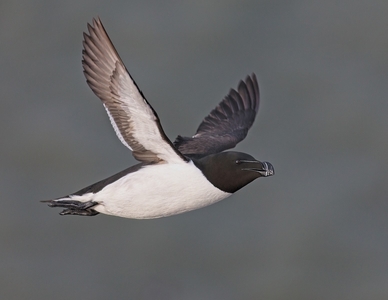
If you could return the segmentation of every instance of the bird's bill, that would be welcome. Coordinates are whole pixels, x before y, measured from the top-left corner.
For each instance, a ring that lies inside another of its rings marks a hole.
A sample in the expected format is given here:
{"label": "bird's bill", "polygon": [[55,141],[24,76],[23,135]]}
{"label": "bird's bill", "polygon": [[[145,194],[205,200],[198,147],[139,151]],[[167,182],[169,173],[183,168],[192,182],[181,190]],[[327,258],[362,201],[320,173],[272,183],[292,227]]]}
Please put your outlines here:
{"label": "bird's bill", "polygon": [[241,169],[243,170],[256,172],[260,174],[261,176],[266,177],[274,175],[274,169],[271,163],[267,162],[254,161],[250,161],[246,160],[247,161],[240,161],[246,163],[251,163],[258,164],[258,167],[248,168]]}

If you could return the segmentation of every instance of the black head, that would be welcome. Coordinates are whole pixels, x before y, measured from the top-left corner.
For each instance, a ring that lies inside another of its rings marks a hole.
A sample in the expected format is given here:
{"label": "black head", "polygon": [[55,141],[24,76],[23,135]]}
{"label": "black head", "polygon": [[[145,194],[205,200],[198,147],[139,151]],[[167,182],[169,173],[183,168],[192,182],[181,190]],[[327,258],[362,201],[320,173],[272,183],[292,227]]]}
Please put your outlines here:
{"label": "black head", "polygon": [[233,193],[240,189],[257,178],[262,177],[266,177],[274,175],[274,168],[269,162],[261,162],[255,159],[251,156],[245,153],[237,152],[220,152],[222,153],[213,154],[197,160],[193,160],[195,164],[203,173],[212,184],[218,188],[226,192]]}

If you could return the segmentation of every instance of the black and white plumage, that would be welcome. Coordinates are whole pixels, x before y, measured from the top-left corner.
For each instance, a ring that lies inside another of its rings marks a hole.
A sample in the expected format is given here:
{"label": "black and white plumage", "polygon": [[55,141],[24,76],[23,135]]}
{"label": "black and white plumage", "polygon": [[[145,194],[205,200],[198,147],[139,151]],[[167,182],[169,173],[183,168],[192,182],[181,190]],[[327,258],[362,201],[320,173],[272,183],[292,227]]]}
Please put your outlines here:
{"label": "black and white plumage", "polygon": [[109,38],[100,20],[94,20],[93,25],[88,24],[88,28],[89,34],[84,33],[83,67],[85,76],[88,84],[95,94],[101,99],[108,114],[113,127],[121,142],[131,150],[133,155],[137,160],[145,162],[156,163],[163,160],[186,160],[186,158],[174,148],[162,129],[159,119],[156,113],[146,100],[127,70]]}
{"label": "black and white plumage", "polygon": [[266,177],[275,174],[271,163],[258,161],[248,154],[237,152],[221,152],[233,147],[245,138],[249,129],[253,123],[259,107],[259,89],[255,74],[246,77],[245,81],[240,81],[237,90],[231,89],[229,93],[203,121],[192,138],[178,136],[173,144],[164,132],[157,114],[148,102],[130,75],[109,38],[100,20],[95,18],[92,25],[88,24],[88,33],[84,33],[83,67],[87,83],[96,95],[101,99],[116,133],[121,142],[132,151],[133,155],[140,163],[72,194],[52,200],[44,201],[52,207],[63,207],[62,215],[84,215],[89,216],[101,213],[123,217],[144,219],[168,216],[203,207],[222,200],[258,177]]}

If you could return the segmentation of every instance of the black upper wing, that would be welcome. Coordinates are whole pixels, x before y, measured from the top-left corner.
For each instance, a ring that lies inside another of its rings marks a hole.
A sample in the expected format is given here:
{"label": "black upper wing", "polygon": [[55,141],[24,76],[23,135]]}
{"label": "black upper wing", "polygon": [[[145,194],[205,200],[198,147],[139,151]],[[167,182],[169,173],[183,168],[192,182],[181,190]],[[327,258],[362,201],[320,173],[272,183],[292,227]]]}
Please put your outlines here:
{"label": "black upper wing", "polygon": [[193,137],[183,137],[179,135],[174,142],[176,148],[185,155],[198,158],[223,151],[234,147],[245,138],[249,129],[252,125],[254,121],[259,108],[259,89],[256,74],[246,77],[245,81],[240,81],[237,90],[231,89],[229,93],[210,113],[202,122],[199,126],[196,133]]}

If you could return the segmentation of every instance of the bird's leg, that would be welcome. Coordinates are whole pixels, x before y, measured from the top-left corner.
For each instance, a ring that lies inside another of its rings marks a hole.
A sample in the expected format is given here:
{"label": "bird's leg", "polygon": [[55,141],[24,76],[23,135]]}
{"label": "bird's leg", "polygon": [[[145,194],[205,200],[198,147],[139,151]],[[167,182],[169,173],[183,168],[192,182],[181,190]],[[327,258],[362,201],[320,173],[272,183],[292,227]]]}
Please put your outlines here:
{"label": "bird's leg", "polygon": [[72,215],[89,216],[94,216],[100,213],[92,209],[74,209],[68,208],[70,209],[66,209],[61,212],[60,211],[60,215]]}
{"label": "bird's leg", "polygon": [[90,201],[84,202],[72,200],[46,200],[48,201],[43,201],[41,202],[48,203],[48,206],[53,207],[61,207],[66,208],[59,214],[62,215],[74,215],[89,216],[93,216],[98,214],[100,213],[96,211],[91,208],[99,204],[98,202]]}

